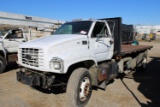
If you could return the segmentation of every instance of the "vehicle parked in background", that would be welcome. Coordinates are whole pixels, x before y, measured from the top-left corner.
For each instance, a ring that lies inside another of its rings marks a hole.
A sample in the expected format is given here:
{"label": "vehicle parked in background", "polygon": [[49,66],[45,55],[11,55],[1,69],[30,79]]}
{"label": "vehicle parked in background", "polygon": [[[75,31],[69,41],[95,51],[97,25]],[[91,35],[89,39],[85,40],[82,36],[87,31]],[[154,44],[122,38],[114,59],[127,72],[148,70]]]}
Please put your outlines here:
{"label": "vehicle parked in background", "polygon": [[145,32],[142,37],[142,40],[149,41],[149,42],[153,40],[156,40],[156,34],[154,33],[146,34]]}
{"label": "vehicle parked in background", "polygon": [[31,29],[29,28],[27,32],[22,28],[13,28],[15,29],[5,30],[1,31],[0,36],[0,73],[4,72],[5,69],[9,62],[16,62],[17,60],[17,54],[18,48],[20,45],[21,44],[28,41],[29,40],[35,39],[40,37],[35,37],[34,35],[34,38],[31,34]]}
{"label": "vehicle parked in background", "polygon": [[20,46],[18,50],[18,61],[20,68],[17,73],[17,80],[32,87],[37,86],[41,88],[48,89],[52,87],[62,86],[66,86],[67,93],[68,97],[67,99],[69,103],[70,107],[84,107],[90,99],[92,92],[92,86],[105,90],[107,83],[112,79],[118,76],[119,73],[123,73],[127,74],[135,70],[139,70],[143,71],[145,69],[147,62],[147,50],[153,47],[152,46],[132,45],[133,39],[133,33],[132,26],[124,25],[121,18],[104,18],[106,19],[94,20],[82,20],[78,21],[68,22],[64,24],[56,31],[54,35],[42,38],[25,43]]}

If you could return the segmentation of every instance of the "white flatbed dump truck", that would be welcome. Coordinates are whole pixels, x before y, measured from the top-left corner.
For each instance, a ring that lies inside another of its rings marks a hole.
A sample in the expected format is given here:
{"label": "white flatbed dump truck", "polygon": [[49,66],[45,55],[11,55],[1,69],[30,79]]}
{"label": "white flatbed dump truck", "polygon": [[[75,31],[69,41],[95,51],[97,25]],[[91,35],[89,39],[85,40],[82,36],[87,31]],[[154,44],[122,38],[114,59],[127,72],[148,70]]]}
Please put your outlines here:
{"label": "white flatbed dump truck", "polygon": [[17,79],[18,81],[33,87],[36,86],[47,89],[51,87],[62,86],[66,86],[66,90],[68,97],[67,99],[70,107],[84,107],[90,99],[92,92],[92,86],[94,86],[102,89],[106,89],[106,83],[117,76],[120,73],[128,73],[134,70],[144,70],[146,66],[147,62],[147,50],[152,48],[152,46],[130,45],[132,44],[131,39],[126,39],[126,34],[130,32],[124,24],[122,27],[122,20],[119,16],[118,18],[108,18],[97,20],[84,20],[78,21],[68,22],[64,24],[56,31],[54,35],[42,38],[25,43],[20,46],[18,52],[18,62],[21,67],[17,72]]}

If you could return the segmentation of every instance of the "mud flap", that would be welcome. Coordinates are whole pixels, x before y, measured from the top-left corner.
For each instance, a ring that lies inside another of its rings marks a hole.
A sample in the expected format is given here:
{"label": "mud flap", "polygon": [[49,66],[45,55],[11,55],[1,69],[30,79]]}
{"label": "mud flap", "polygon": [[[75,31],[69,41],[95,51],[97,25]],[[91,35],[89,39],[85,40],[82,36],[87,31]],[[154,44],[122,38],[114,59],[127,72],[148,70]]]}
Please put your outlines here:
{"label": "mud flap", "polygon": [[98,81],[101,82],[108,79],[109,70],[109,66],[107,65],[101,65],[98,70]]}
{"label": "mud flap", "polygon": [[109,80],[109,74],[110,66],[109,68],[108,64],[103,64],[99,66],[98,71],[98,88],[105,90],[106,88],[106,84]]}

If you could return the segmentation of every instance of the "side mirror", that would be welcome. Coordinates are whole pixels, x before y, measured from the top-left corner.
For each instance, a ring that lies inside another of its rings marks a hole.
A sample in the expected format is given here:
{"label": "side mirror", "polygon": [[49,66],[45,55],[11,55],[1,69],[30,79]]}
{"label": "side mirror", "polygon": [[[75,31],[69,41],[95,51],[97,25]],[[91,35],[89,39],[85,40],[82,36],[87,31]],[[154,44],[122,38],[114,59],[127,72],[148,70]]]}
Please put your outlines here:
{"label": "side mirror", "polygon": [[96,37],[97,37],[96,42],[101,41],[103,41],[99,39],[105,36],[102,34],[97,34]]}

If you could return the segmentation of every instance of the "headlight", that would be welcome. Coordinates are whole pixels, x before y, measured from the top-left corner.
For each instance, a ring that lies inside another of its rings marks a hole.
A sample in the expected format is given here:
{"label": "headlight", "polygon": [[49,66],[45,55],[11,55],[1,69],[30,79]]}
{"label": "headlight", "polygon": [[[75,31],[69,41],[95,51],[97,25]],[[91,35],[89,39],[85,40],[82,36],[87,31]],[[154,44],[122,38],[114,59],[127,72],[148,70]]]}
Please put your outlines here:
{"label": "headlight", "polygon": [[59,58],[53,58],[50,62],[50,66],[51,70],[59,70],[61,73],[63,70],[63,60]]}

